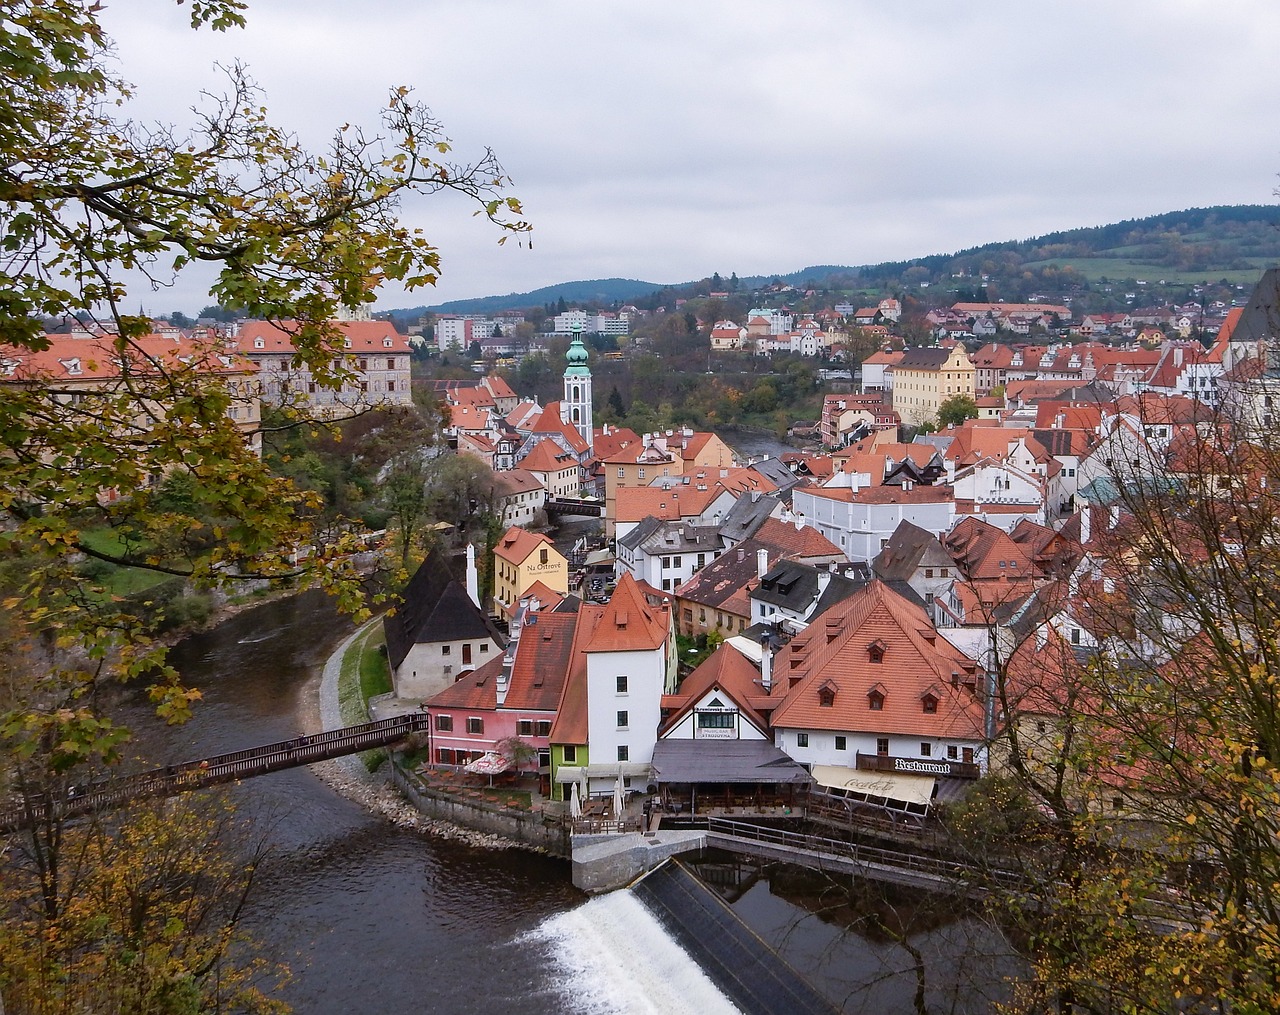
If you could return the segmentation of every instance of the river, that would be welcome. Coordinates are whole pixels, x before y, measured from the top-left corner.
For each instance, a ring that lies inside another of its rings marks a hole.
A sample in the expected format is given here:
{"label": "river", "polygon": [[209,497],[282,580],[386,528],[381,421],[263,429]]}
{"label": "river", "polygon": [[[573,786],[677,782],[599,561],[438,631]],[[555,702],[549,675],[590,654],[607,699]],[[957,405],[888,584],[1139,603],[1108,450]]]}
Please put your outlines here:
{"label": "river", "polygon": [[[706,1012],[731,1010],[722,996],[636,900],[622,892],[588,901],[571,884],[568,863],[519,850],[489,851],[400,829],[340,796],[306,768],[257,778],[228,791],[274,846],[249,917],[250,928],[295,975],[280,995],[305,1015],[350,1013],[557,1013]],[[179,645],[171,656],[186,680],[204,692],[194,720],[179,728],[156,722],[140,689],[124,694],[117,708],[134,727],[138,751],[157,764],[192,759],[297,735],[300,695],[315,693],[318,670],[350,628],[317,593],[255,608]],[[937,912],[921,920],[919,900],[893,899],[870,907],[831,904],[833,887],[774,869],[771,879],[758,870],[722,860],[706,867],[708,877],[747,921],[846,1011],[907,1012],[915,983],[902,950],[882,933],[848,934],[841,927],[887,907],[886,923],[914,913],[903,927],[947,974],[992,984],[999,974],[969,964],[982,925]],[[948,1011],[982,1011],[970,992]]]}

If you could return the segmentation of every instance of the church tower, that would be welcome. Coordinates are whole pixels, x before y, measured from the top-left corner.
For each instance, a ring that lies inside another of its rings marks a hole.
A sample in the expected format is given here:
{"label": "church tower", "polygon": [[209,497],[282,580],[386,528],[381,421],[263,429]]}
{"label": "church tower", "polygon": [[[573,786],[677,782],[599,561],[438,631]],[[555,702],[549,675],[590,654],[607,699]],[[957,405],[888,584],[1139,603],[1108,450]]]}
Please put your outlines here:
{"label": "church tower", "polygon": [[564,396],[562,402],[562,419],[573,426],[580,434],[589,447],[593,445],[592,378],[587,366],[588,354],[581,337],[581,326],[575,323],[572,330],[572,340],[566,355],[567,366],[564,372]]}

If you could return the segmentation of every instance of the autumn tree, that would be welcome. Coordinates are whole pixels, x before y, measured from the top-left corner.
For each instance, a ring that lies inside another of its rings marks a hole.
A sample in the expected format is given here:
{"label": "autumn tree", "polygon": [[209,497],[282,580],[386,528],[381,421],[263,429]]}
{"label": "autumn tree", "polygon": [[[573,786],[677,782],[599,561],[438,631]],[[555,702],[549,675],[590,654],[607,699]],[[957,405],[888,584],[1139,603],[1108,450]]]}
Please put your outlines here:
{"label": "autumn tree", "polygon": [[1082,514],[1084,557],[1068,578],[1016,606],[993,638],[993,717],[1000,723],[992,755],[1026,799],[1030,819],[984,854],[998,867],[1023,874],[1016,891],[995,890],[992,904],[1015,928],[1035,971],[1017,1006],[1026,1011],[1162,1012],[1184,1008],[1263,1012],[1280,1006],[1280,799],[1278,695],[1280,684],[1280,505],[1273,494],[1280,479],[1280,458],[1271,429],[1194,410],[1181,420],[1143,411],[1153,403],[1141,402],[1133,447],[1115,457],[1105,488],[1109,501]]}
{"label": "autumn tree", "polygon": [[[377,134],[344,125],[323,154],[311,153],[269,119],[260,93],[242,69],[231,68],[222,96],[206,96],[189,131],[129,120],[130,87],[115,74],[102,7],[75,0],[12,0],[0,6],[0,60],[6,84],[0,103],[0,423],[5,479],[0,493],[0,578],[11,645],[35,645],[41,654],[17,654],[0,709],[0,790],[27,798],[67,792],[87,772],[115,764],[127,734],[101,713],[95,693],[105,679],[147,677],[158,712],[171,721],[185,720],[200,692],[182,685],[143,613],[111,594],[85,562],[150,569],[205,588],[233,579],[311,579],[334,591],[348,610],[362,606],[341,542],[326,545],[301,571],[292,563],[294,547],[311,542],[318,499],[258,460],[231,414],[238,367],[215,340],[184,357],[159,355],[144,337],[150,322],[130,314],[139,286],[166,285],[198,265],[214,270],[209,300],[230,314],[269,320],[289,329],[298,358],[320,385],[340,386],[347,374],[340,336],[332,323],[342,307],[366,307],[387,280],[411,289],[435,282],[440,257],[428,238],[397,219],[398,201],[407,193],[459,192],[507,234],[526,231],[517,200],[503,195],[505,177],[491,152],[472,162],[455,162],[440,124],[406,87],[392,90]],[[125,829],[112,830],[99,848],[49,821],[26,834],[24,860],[6,853],[3,883],[40,916],[6,937],[5,974],[12,968],[9,948],[76,933],[81,920],[106,934],[114,916],[105,909],[95,920],[65,904],[69,849],[111,852]],[[106,378],[94,388],[73,387],[38,355],[49,347],[44,322],[74,320],[99,329],[83,359]],[[192,26],[224,31],[244,23],[241,0],[190,0]],[[213,995],[197,976],[185,1007],[124,1004],[117,1010],[204,1011]],[[147,927],[148,936],[185,933],[178,916]],[[212,539],[177,541],[173,535],[206,525]],[[181,477],[183,497],[166,496],[166,486]]]}

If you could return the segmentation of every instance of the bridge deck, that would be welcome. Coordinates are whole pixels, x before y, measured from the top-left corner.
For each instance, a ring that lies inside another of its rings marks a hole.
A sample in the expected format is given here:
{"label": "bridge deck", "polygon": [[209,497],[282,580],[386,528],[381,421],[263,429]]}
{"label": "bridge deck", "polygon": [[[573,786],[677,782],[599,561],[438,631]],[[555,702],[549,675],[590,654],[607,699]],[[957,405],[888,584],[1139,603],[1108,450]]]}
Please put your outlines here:
{"label": "bridge deck", "polygon": [[99,782],[75,790],[63,799],[38,798],[0,811],[0,832],[7,832],[45,822],[51,818],[73,817],[119,806],[136,799],[170,796],[220,783],[235,781],[281,770],[303,766],[392,744],[415,732],[427,729],[428,717],[424,714],[410,714],[333,730]]}
{"label": "bridge deck", "polygon": [[[993,875],[991,870],[980,871],[965,864],[903,850],[890,850],[712,817],[708,822],[707,845],[807,867],[852,874],[874,880],[930,890],[980,896],[989,889]],[[1026,887],[1011,872],[1008,876],[1009,887]]]}

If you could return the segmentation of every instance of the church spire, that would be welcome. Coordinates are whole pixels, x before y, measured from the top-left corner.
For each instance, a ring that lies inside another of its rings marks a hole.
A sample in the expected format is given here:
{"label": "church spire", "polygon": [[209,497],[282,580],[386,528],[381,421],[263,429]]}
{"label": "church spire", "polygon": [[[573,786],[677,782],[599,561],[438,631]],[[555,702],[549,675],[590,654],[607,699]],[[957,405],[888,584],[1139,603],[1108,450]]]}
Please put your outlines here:
{"label": "church spire", "polygon": [[572,424],[589,446],[593,446],[592,379],[587,363],[589,354],[582,341],[581,325],[575,322],[571,328],[572,340],[566,355],[567,366],[564,372],[564,397],[562,403],[562,421]]}

